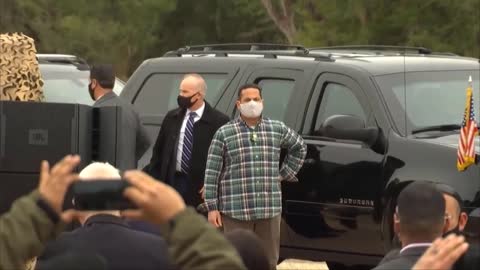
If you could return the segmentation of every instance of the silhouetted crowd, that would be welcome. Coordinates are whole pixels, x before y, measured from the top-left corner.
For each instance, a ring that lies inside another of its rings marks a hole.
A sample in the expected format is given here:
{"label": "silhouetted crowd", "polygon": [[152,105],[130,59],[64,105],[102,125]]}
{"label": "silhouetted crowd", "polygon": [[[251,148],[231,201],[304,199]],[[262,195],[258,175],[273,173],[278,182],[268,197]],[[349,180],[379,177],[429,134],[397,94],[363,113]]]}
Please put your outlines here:
{"label": "silhouetted crowd", "polygon": [[[249,231],[238,229],[224,234],[193,209],[186,206],[182,198],[176,190],[140,171],[127,171],[123,176],[130,184],[123,194],[139,208],[122,211],[95,211],[61,210],[66,193],[72,182],[107,179],[121,179],[119,171],[107,163],[96,162],[87,166],[78,175],[73,172],[81,157],[69,155],[52,167],[46,162],[42,162],[38,189],[15,201],[10,211],[0,217],[0,269],[235,269],[269,269],[268,257],[263,244],[256,235]],[[394,229],[401,246],[387,254],[375,269],[478,269],[478,244],[462,234],[469,218],[462,210],[462,201],[459,195],[448,186],[426,182],[413,182],[399,193],[394,218]],[[159,231],[144,231],[131,226],[130,222],[140,222]],[[82,225],[71,231],[65,231],[66,225],[76,220]]]}

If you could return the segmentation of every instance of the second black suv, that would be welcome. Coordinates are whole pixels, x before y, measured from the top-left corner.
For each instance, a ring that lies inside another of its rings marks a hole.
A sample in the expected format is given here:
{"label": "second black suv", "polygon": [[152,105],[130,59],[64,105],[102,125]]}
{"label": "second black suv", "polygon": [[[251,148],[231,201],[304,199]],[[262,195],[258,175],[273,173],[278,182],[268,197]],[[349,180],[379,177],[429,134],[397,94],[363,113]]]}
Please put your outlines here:
{"label": "second black suv", "polygon": [[[126,84],[121,96],[133,102],[154,141],[166,112],[176,107],[179,83],[184,73],[201,73],[208,85],[206,101],[232,118],[237,116],[235,108],[238,87],[245,83],[258,83],[263,89],[264,115],[283,121],[301,134],[308,145],[308,155],[299,176],[299,183],[283,183],[283,217],[281,235],[281,256],[318,260],[349,265],[360,264],[376,264],[393,240],[392,219],[396,198],[401,189],[413,181],[425,180],[445,183],[456,189],[464,200],[465,210],[471,214],[467,230],[478,230],[479,217],[475,214],[480,206],[480,168],[475,164],[462,173],[456,170],[457,145],[464,108],[469,75],[473,78],[474,89],[478,91],[480,71],[478,59],[462,57],[446,53],[436,53],[424,48],[381,46],[355,46],[305,49],[301,46],[288,46],[257,44],[230,44],[187,47],[167,53],[162,57],[147,60],[139,67]],[[140,162],[139,167],[146,165],[152,155],[150,150]],[[480,95],[475,91],[475,108],[478,112]]]}

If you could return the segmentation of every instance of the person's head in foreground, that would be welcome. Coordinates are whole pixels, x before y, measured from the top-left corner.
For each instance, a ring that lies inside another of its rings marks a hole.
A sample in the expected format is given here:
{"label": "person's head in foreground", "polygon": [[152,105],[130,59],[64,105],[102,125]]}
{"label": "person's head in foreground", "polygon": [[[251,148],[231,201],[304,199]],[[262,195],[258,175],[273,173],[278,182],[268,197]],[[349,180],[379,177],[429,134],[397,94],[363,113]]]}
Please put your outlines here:
{"label": "person's head in foreground", "polygon": [[[82,170],[79,175],[79,181],[102,180],[102,179],[109,180],[116,179],[120,180],[121,178],[119,170],[114,167],[108,163],[97,162],[93,162]],[[119,211],[86,211],[79,213],[78,218],[79,222],[83,225],[89,217],[98,214],[108,214],[117,216],[121,216]]]}
{"label": "person's head in foreground", "polygon": [[463,201],[461,197],[452,187],[445,184],[436,184],[437,189],[442,193],[445,201],[445,210],[447,226],[446,230],[443,234],[447,235],[451,233],[459,233],[463,232],[465,228],[468,221],[468,214],[462,211]]}
{"label": "person's head in foreground", "polygon": [[414,182],[401,191],[398,197],[396,212],[394,215],[394,229],[400,240],[403,247],[415,243],[431,243],[438,237],[440,237],[446,228],[445,215],[445,201],[442,195],[434,185],[426,182]]}

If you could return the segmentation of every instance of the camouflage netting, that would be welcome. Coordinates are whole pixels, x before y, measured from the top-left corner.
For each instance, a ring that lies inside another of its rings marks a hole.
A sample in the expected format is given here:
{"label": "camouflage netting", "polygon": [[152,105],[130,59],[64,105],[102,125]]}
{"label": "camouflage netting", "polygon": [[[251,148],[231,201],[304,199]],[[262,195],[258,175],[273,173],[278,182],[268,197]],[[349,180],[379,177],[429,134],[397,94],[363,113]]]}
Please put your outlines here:
{"label": "camouflage netting", "polygon": [[33,39],[23,34],[0,34],[0,100],[27,101],[42,101],[44,97],[43,92],[43,82],[40,75],[35,46]]}

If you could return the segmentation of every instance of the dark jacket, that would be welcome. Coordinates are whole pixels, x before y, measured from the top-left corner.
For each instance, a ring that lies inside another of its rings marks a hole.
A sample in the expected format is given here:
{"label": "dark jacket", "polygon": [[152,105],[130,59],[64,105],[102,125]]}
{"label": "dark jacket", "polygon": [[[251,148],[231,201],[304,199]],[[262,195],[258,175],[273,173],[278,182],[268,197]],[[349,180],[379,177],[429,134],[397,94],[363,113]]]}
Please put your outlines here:
{"label": "dark jacket", "polygon": [[[171,258],[179,269],[221,269],[242,270],[246,269],[234,248],[217,229],[212,226],[201,216],[191,209],[187,209],[180,213],[168,224],[163,225],[163,234],[168,245],[168,250]],[[40,254],[44,248],[45,242],[55,238],[65,228],[65,224],[61,222],[58,216],[52,216],[51,209],[40,203],[41,199],[37,190],[30,194],[22,197],[14,202],[10,211],[0,216],[0,269],[23,269],[24,264],[27,260]],[[116,241],[116,239],[108,239],[107,242]],[[158,251],[162,255],[163,251]],[[141,269],[135,267],[131,269]]]}
{"label": "dark jacket", "polygon": [[[193,135],[193,145],[190,169],[188,176],[190,184],[188,195],[185,200],[188,205],[197,206],[202,202],[200,194],[198,193],[203,186],[208,150],[215,132],[222,126],[229,121],[229,118],[224,114],[214,109],[207,102],[202,117],[194,124]],[[174,177],[176,169],[176,164],[179,135],[186,111],[182,109],[178,108],[168,112],[163,121],[154,147],[150,163],[145,170],[155,178],[165,182],[170,185],[173,185]]]}
{"label": "dark jacket", "polygon": [[96,101],[93,105],[95,107],[100,107],[117,106],[121,107],[121,133],[116,135],[119,139],[117,147],[118,154],[117,155],[117,162],[116,167],[122,170],[136,169],[138,160],[140,159],[150,146],[150,140],[147,132],[141,123],[138,115],[131,104],[118,97],[114,92],[109,92]]}
{"label": "dark jacket", "polygon": [[478,236],[474,236],[464,235],[466,237],[466,241],[469,243],[469,247],[465,254],[456,261],[451,270],[479,269],[480,269],[480,245]]}
{"label": "dark jacket", "polygon": [[37,190],[16,200],[8,212],[0,216],[0,269],[23,269],[25,265],[26,261],[36,256],[43,251],[45,242],[55,238],[61,231],[65,229],[65,225],[60,221],[58,216],[52,215],[52,209],[48,207],[46,203],[42,201],[39,193]]}
{"label": "dark jacket", "polygon": [[429,247],[420,246],[422,247],[412,247],[405,250],[398,255],[384,263],[377,266],[373,270],[392,270],[407,269],[411,269],[417,261]]}
{"label": "dark jacket", "polygon": [[399,256],[399,254],[401,249],[397,248],[390,251],[385,255],[379,263],[378,265],[381,265],[388,262],[393,259],[394,259]]}
{"label": "dark jacket", "polygon": [[87,254],[92,253],[97,254],[105,259],[109,269],[172,269],[172,265],[170,261],[166,242],[161,237],[154,235],[132,230],[122,218],[116,216],[105,214],[99,214],[91,217],[87,220],[83,226],[71,232],[62,233],[55,241],[48,243],[43,254],[38,259],[37,264],[40,268],[43,262],[48,262],[49,259],[72,252],[79,254]]}

